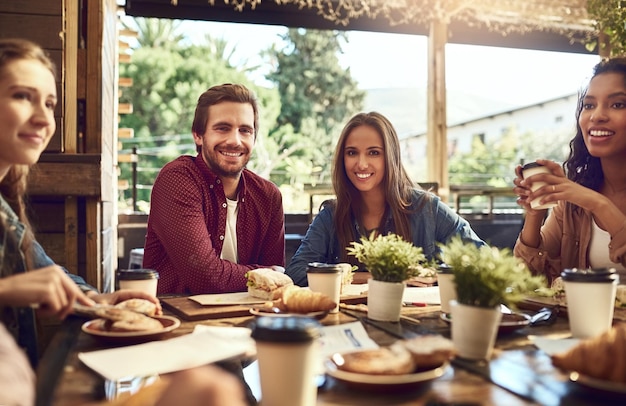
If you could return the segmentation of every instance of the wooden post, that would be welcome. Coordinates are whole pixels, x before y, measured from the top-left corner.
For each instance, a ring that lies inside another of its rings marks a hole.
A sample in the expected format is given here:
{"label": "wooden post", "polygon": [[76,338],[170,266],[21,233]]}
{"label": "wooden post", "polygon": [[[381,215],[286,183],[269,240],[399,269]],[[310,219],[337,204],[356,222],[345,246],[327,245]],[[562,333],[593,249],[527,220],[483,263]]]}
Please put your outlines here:
{"label": "wooden post", "polygon": [[427,97],[427,155],[428,181],[439,183],[438,193],[444,202],[449,200],[449,190],[447,148],[446,88],[445,79],[445,45],[447,41],[447,32],[448,26],[447,22],[439,20],[433,20],[430,25],[430,32],[428,42],[428,74]]}

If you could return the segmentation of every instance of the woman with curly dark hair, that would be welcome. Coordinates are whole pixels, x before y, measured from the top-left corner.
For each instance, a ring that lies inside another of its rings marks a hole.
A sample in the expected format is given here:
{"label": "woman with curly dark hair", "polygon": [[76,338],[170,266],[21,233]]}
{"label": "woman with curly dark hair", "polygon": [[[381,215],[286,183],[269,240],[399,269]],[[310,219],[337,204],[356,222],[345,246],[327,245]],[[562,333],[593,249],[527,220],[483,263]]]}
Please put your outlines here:
{"label": "woman with curly dark hair", "polygon": [[[615,58],[600,62],[594,67],[593,74],[586,88],[581,92],[576,113],[577,121],[576,133],[570,144],[569,156],[562,166],[549,160],[536,160],[540,164],[546,166],[551,172],[547,174],[539,174],[523,179],[520,166],[516,167],[515,192],[519,197],[517,203],[526,210],[525,222],[513,252],[525,261],[533,272],[543,274],[551,281],[558,277],[563,269],[570,268],[607,267],[616,269],[626,282],[626,58]],[[530,208],[530,201],[538,197],[542,203],[558,203],[543,222],[547,211]],[[547,182],[544,186],[531,193],[532,182]]]}

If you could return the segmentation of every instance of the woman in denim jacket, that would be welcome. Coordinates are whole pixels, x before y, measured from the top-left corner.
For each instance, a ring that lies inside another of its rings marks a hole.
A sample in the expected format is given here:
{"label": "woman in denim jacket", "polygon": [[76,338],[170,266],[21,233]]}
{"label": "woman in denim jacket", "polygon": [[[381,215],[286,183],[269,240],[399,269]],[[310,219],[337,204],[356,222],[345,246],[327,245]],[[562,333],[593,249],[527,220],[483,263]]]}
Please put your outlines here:
{"label": "woman in denim jacket", "polygon": [[411,181],[402,164],[399,140],[395,130],[387,118],[376,112],[356,114],[345,126],[338,141],[334,155],[332,178],[336,199],[325,202],[309,228],[300,246],[292,258],[285,272],[300,286],[308,285],[306,274],[307,263],[322,262],[331,263],[348,262],[360,267],[353,257],[348,257],[346,250],[350,243],[374,232],[382,235],[393,233],[421,248],[429,260],[435,259],[439,251],[438,243],[444,243],[457,234],[465,241],[470,241],[480,246],[485,244],[471,228],[468,222],[453,211],[435,195],[421,189]]}
{"label": "woman in denim jacket", "polygon": [[157,299],[141,292],[125,291],[106,294],[100,294],[80,277],[72,275],[49,258],[35,239],[28,221],[24,197],[29,166],[35,163],[53,136],[56,127],[54,113],[57,102],[54,65],[41,48],[29,41],[17,39],[0,39],[0,320],[16,339],[19,346],[25,350],[33,366],[38,361],[35,311],[44,316],[55,316],[61,320],[71,313],[74,301],[90,306],[97,302],[113,304],[134,297],[144,298],[153,301],[159,308]]}

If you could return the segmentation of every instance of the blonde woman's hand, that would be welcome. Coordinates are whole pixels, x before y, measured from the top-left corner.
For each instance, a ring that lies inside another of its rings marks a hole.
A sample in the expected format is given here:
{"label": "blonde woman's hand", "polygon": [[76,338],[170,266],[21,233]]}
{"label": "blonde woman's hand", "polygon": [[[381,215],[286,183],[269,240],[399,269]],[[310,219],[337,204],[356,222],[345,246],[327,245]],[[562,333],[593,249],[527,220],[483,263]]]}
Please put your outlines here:
{"label": "blonde woman's hand", "polygon": [[0,279],[0,304],[21,307],[26,307],[30,306],[36,308],[38,313],[44,316],[55,316],[62,320],[72,312],[72,306],[75,301],[85,305],[93,305],[94,301],[88,298],[62,268],[56,265],[52,265],[47,267],[14,275]]}
{"label": "blonde woman's hand", "polygon": [[174,373],[167,377],[169,383],[154,406],[177,406],[181,404],[181,398],[186,406],[202,406],[206,405],[217,406],[246,406],[247,404],[242,382],[236,378],[236,376],[215,366],[205,366],[182,371]]}

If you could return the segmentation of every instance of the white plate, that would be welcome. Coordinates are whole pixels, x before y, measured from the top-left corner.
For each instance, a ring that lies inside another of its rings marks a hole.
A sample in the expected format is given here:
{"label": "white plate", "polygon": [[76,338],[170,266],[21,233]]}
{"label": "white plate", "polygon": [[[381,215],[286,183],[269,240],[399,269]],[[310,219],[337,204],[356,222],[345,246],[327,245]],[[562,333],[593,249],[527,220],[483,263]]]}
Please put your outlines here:
{"label": "white plate", "polygon": [[83,332],[97,339],[111,343],[128,344],[133,344],[148,341],[159,338],[166,333],[174,330],[179,327],[181,323],[179,319],[171,316],[154,316],[164,327],[158,330],[129,332],[115,332],[106,330],[104,326],[107,320],[99,318],[88,321],[83,324],[81,328]]}
{"label": "white plate", "polygon": [[271,317],[292,317],[296,316],[303,317],[309,317],[313,318],[320,319],[324,318],[329,312],[327,311],[323,311],[298,314],[300,313],[277,313],[257,307],[250,308],[250,313],[256,316]]}
{"label": "white plate", "polygon": [[191,296],[188,298],[202,305],[230,305],[253,304],[264,303],[269,300],[260,299],[253,297],[247,292],[239,292],[219,294],[206,294]]}
{"label": "white plate", "polygon": [[626,384],[623,384],[599,379],[580,374],[577,372],[569,372],[569,379],[573,382],[594,389],[613,394],[626,395]]}
{"label": "white plate", "polygon": [[378,391],[395,391],[405,389],[414,389],[426,383],[442,376],[446,371],[449,366],[447,362],[436,368],[417,372],[409,374],[391,375],[382,375],[364,374],[340,370],[337,365],[333,360],[331,356],[325,360],[324,365],[327,374],[335,379],[344,383],[349,386],[359,389]]}

